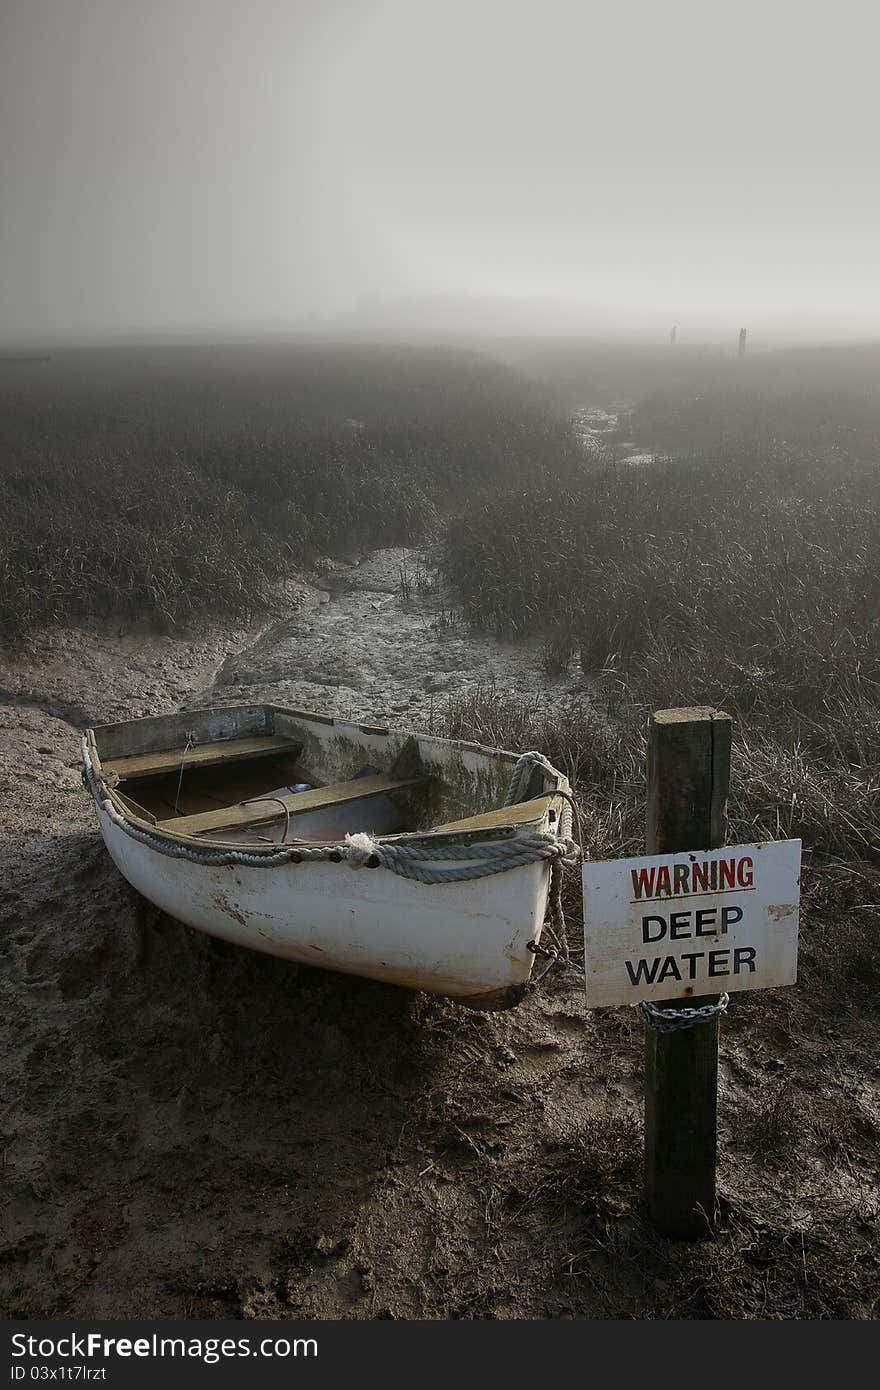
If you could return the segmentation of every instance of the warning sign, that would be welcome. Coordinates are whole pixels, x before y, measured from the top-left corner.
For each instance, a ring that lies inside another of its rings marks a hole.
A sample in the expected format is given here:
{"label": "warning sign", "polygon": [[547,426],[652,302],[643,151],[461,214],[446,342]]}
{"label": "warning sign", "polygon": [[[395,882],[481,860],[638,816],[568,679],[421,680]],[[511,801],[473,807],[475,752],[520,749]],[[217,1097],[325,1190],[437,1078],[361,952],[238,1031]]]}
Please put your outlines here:
{"label": "warning sign", "polygon": [[587,1004],[591,1007],[690,997],[792,984],[796,981],[801,842],[794,840],[597,863],[585,863],[583,873]]}

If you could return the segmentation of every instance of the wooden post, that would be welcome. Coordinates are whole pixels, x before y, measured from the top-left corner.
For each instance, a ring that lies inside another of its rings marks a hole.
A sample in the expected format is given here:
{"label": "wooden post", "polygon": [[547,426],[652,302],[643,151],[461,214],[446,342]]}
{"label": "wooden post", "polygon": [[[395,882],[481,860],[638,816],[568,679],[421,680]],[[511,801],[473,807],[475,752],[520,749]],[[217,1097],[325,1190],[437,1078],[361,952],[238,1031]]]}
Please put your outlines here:
{"label": "wooden post", "polygon": [[[645,1187],[647,1208],[655,1227],[665,1235],[691,1240],[711,1233],[714,1225],[719,1024],[717,1019],[667,1034],[646,1028],[645,1157]],[[726,839],[726,807],[730,771],[731,717],[708,707],[656,711],[650,722],[648,752],[647,854],[720,848]],[[700,1006],[717,1001],[717,996],[670,1000],[661,1007]]]}
{"label": "wooden post", "polygon": [[746,346],[747,331],[745,327],[741,328],[739,333],[738,356],[741,358],[745,356]]}

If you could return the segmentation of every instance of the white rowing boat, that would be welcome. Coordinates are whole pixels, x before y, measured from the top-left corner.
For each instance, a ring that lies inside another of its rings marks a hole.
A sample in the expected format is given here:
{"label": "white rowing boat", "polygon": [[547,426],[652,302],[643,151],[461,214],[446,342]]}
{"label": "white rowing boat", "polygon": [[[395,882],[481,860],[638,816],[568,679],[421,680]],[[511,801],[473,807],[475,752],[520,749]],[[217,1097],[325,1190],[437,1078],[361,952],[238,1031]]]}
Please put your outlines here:
{"label": "white rowing boat", "polygon": [[96,801],[102,836],[118,869],[143,896],[183,923],[228,941],[293,960],[444,995],[481,1008],[509,1007],[520,1000],[528,983],[549,904],[557,903],[562,866],[574,862],[569,783],[539,753],[515,754],[455,740],[400,732],[267,705],[202,710],[96,727],[83,736],[84,780]]}

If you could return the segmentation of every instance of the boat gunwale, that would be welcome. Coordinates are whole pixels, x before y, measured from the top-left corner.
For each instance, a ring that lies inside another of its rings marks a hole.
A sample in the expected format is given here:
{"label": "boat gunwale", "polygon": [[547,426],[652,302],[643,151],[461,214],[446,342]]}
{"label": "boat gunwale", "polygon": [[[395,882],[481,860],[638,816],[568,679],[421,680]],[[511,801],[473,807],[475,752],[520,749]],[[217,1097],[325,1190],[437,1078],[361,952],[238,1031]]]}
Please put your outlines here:
{"label": "boat gunwale", "polygon": [[[141,725],[151,719],[168,719],[166,714],[91,726],[84,731],[83,742],[96,782],[122,818],[135,827],[149,832],[152,838],[165,839],[192,848],[243,852],[270,857],[278,853],[279,848],[333,848],[345,844],[344,838],[313,840],[287,839],[282,846],[275,842],[209,840],[164,827],[160,830],[156,823],[134,814],[117,789],[106,782],[96,736],[103,730],[120,731],[128,726]],[[234,713],[260,708],[328,726],[354,730],[376,737],[417,737],[458,751],[473,753],[515,766],[521,754],[471,741],[378,726],[269,703],[237,706],[212,706],[178,712],[182,720],[191,715],[209,715],[215,712]],[[560,770],[540,767],[544,780],[555,779],[553,788],[527,800],[547,802],[543,812],[525,820],[514,819],[485,827],[446,832],[432,828],[376,836],[381,843],[409,843],[428,839],[460,844],[478,843],[487,837],[500,838],[528,826],[544,825],[554,800],[564,806],[564,796],[569,790],[568,780]],[[508,808],[501,806],[479,814],[493,814]],[[89,787],[98,810],[102,809],[95,791]]]}

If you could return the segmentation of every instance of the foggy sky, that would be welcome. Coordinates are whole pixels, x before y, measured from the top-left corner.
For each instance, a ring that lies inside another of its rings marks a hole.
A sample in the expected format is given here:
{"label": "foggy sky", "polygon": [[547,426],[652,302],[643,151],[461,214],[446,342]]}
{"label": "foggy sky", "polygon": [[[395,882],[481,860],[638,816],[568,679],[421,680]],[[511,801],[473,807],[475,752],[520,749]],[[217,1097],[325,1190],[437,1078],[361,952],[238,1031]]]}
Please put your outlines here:
{"label": "foggy sky", "polygon": [[533,0],[3,0],[0,12],[0,341],[177,329],[279,328],[423,312],[595,331],[658,333],[677,322],[680,338],[730,333],[743,323],[763,333],[880,337],[880,228],[875,67],[880,24],[867,4],[690,0]]}

